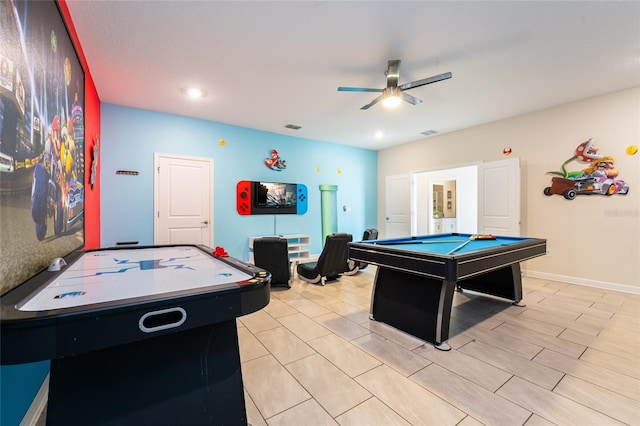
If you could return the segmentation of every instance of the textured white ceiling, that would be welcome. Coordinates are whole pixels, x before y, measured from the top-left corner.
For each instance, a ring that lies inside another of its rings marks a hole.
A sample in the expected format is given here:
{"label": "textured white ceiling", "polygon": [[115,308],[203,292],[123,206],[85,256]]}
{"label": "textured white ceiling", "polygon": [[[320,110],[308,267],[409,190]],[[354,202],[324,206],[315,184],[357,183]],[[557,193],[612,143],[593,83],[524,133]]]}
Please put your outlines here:
{"label": "textured white ceiling", "polygon": [[[640,85],[640,1],[470,1],[103,1],[67,0],[68,6],[102,102],[182,115],[310,139],[373,149],[378,149],[424,138],[421,132],[429,130],[445,133]],[[454,78],[408,91],[424,101],[416,107],[404,102],[393,111],[379,104],[364,112],[359,109],[378,94],[338,92],[337,86],[385,87],[385,72],[388,59],[401,59],[400,84],[451,71]],[[194,85],[204,89],[208,96],[196,102],[186,99],[182,89]],[[296,131],[285,128],[288,123],[303,126]],[[380,141],[373,136],[378,130],[386,135]]]}

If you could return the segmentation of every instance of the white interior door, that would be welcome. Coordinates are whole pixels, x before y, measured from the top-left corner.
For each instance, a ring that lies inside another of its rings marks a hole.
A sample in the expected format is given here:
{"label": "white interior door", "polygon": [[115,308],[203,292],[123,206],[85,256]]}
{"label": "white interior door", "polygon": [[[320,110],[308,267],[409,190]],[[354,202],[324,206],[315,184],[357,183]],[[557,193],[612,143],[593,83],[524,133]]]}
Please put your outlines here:
{"label": "white interior door", "polygon": [[385,230],[385,238],[405,237],[411,235],[411,188],[410,177],[407,173],[406,175],[386,176],[386,185]]}
{"label": "white interior door", "polygon": [[510,158],[510,159],[480,164],[478,168],[478,232],[486,234],[516,236],[520,236],[520,165],[519,158]]}
{"label": "white interior door", "polygon": [[155,172],[154,185],[154,244],[203,244],[210,247],[213,245],[213,159],[207,158],[187,157],[168,154],[160,154],[156,153],[154,157],[154,168]]}

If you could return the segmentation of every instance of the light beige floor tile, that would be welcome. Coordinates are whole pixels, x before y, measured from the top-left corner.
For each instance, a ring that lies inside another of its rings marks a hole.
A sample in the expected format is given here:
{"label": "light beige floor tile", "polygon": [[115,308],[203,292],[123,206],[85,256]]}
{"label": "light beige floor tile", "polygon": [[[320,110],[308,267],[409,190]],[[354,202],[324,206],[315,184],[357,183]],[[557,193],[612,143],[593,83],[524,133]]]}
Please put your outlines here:
{"label": "light beige floor tile", "polygon": [[369,303],[357,305],[352,304],[344,302],[341,302],[327,307],[332,310],[332,311],[352,321],[353,322],[361,325],[370,321],[369,317],[370,317],[369,309],[370,309]]}
{"label": "light beige floor tile", "polygon": [[425,345],[412,351],[420,355],[463,378],[468,380],[492,392],[494,392],[508,380],[513,376],[511,374],[480,360],[474,358],[454,349],[447,351],[441,351],[431,345]]}
{"label": "light beige floor tile", "polygon": [[569,341],[544,334],[531,330],[525,333],[520,327],[505,323],[494,329],[493,331],[501,334],[533,344],[537,346],[546,348],[577,358],[586,350],[586,346],[575,343]]}
{"label": "light beige floor tile", "polygon": [[319,354],[312,356],[296,361],[285,366],[290,373],[300,382],[313,397],[331,416],[335,417],[347,411],[373,396],[368,391]]}
{"label": "light beige floor tile", "polygon": [[415,349],[425,343],[425,341],[418,338],[393,327],[384,323],[372,320],[363,325],[373,333],[377,334],[409,350]]}
{"label": "light beige floor tile", "polygon": [[591,324],[587,324],[583,322],[578,322],[575,318],[571,318],[548,311],[533,309],[527,309],[519,315],[521,318],[530,319],[550,324],[556,326],[572,329],[590,335],[597,336],[603,327]]}
{"label": "light beige floor tile", "polygon": [[351,342],[398,372],[406,377],[423,368],[431,362],[427,359],[422,357],[406,348],[399,345],[381,336],[372,333],[366,336],[356,339]]}
{"label": "light beige floor tile", "polygon": [[524,426],[556,426],[555,424],[535,414],[532,414],[532,415],[527,421]]}
{"label": "light beige floor tile", "polygon": [[[495,317],[494,313],[487,312],[482,309],[477,310],[470,306],[461,306],[452,310],[451,317],[451,326],[457,328],[468,329],[474,327],[482,327],[488,329],[492,329],[505,322]],[[473,305],[477,305],[477,301],[473,301]]]}
{"label": "light beige floor tile", "polygon": [[382,426],[386,425],[403,426],[411,426],[405,420],[375,397],[369,399],[336,418],[336,421],[342,426]]}
{"label": "light beige floor tile", "polygon": [[369,334],[369,330],[354,322],[333,312],[324,315],[315,317],[314,320],[331,331],[347,340],[351,340]]}
{"label": "light beige floor tile", "polygon": [[637,311],[634,316],[634,314],[628,314],[624,313],[616,312],[611,319],[612,320],[612,324],[618,327],[625,328],[632,330],[640,331],[640,316]]}
{"label": "light beige floor tile", "polygon": [[474,341],[462,347],[458,350],[470,356],[483,361],[507,372],[517,376],[521,377],[547,389],[552,389],[559,382],[564,373],[524,358],[518,357],[508,352],[487,344],[478,341]]}
{"label": "light beige floor tile", "polygon": [[267,312],[263,310],[258,311],[241,317],[240,316],[239,321],[253,333],[255,333],[269,329],[275,328],[281,326],[281,324],[267,313]]}
{"label": "light beige floor tile", "polygon": [[314,400],[312,399],[300,404],[286,411],[268,419],[268,426],[296,426],[300,425],[311,426],[335,426],[339,424]]}
{"label": "light beige floor tile", "polygon": [[633,344],[627,340],[623,339],[615,339],[589,335],[570,329],[566,329],[558,338],[613,354],[631,360],[637,359],[638,350],[636,349],[637,345]]}
{"label": "light beige floor tile", "polygon": [[312,340],[331,333],[332,332],[311,319],[301,314],[295,314],[284,317],[278,319],[279,322],[286,327],[297,336],[304,341]]}
{"label": "light beige floor tile", "polygon": [[598,336],[599,337],[605,340],[614,341],[622,341],[634,347],[634,349],[639,349],[640,341],[639,343],[640,334],[640,330],[636,330],[617,326],[616,324],[610,324],[610,326],[601,331]]}
{"label": "light beige floor tile", "polygon": [[298,299],[285,302],[299,312],[310,318],[317,316],[324,315],[332,311],[323,306],[311,300],[307,299]]}
{"label": "light beige floor tile", "polygon": [[556,352],[545,349],[534,359],[535,362],[584,380],[636,400],[640,402],[640,380],[615,372],[583,360],[578,360]]}
{"label": "light beige floor tile", "polygon": [[260,341],[281,364],[286,364],[314,354],[315,352],[312,348],[295,335],[285,327],[282,326],[277,328],[261,332],[256,334],[256,338]]}
{"label": "light beige floor tile", "polygon": [[265,421],[249,395],[245,390],[244,392],[245,404],[247,416],[247,423],[252,426],[267,426],[267,423]]}
{"label": "light beige floor tile", "polygon": [[447,401],[452,401],[461,410],[483,423],[489,425],[501,425],[505,424],[522,425],[531,416],[530,412],[511,402],[435,364],[432,364],[410,377],[413,381],[430,390]]}
{"label": "light beige floor tile", "polygon": [[590,408],[563,396],[556,394],[517,377],[514,377],[496,393],[558,425],[621,425],[623,424]]}
{"label": "light beige floor tile", "polygon": [[261,357],[267,355],[269,352],[251,332],[246,327],[238,328],[238,333],[240,356],[242,362]]}
{"label": "light beige floor tile", "polygon": [[551,299],[558,302],[570,304],[574,306],[591,307],[595,303],[601,299],[604,294],[604,291],[592,292],[588,290],[586,292],[578,291],[578,289],[570,286],[569,288],[558,290]]}
{"label": "light beige floor tile", "polygon": [[597,350],[593,348],[587,348],[580,358],[581,360],[589,362],[619,373],[638,379],[640,379],[640,360],[630,361],[627,359],[610,353]]}
{"label": "light beige floor tile", "polygon": [[589,307],[584,305],[560,300],[557,296],[547,298],[539,302],[537,305],[543,308],[548,308],[555,311],[562,311],[580,314],[587,314],[603,318],[611,318],[612,314],[609,312],[592,309]]}
{"label": "light beige floor tile", "polygon": [[306,286],[302,294],[305,300],[309,300],[321,306],[328,306],[340,302],[340,299],[338,299],[334,296],[335,292],[331,287],[307,284],[305,284]]}
{"label": "light beige floor tile", "polygon": [[310,346],[340,369],[346,374],[352,378],[382,364],[378,359],[374,358],[358,347],[335,335],[328,335],[307,342]]}
{"label": "light beige floor tile", "polygon": [[263,418],[267,419],[311,398],[311,396],[298,382],[274,357],[270,355],[242,363],[242,372],[245,389],[260,412]]}
{"label": "light beige floor tile", "polygon": [[472,417],[468,415],[456,426],[485,426],[480,422]]}
{"label": "light beige floor tile", "polygon": [[510,311],[506,313],[502,312],[496,314],[495,318],[522,329],[531,330],[543,334],[556,337],[565,329],[565,327],[544,322],[535,319],[531,319],[521,316],[524,311],[521,307],[516,311]]}
{"label": "light beige floor tile", "polygon": [[373,394],[382,402],[410,423],[414,425],[431,425],[438,426],[455,425],[465,417],[465,413],[455,407],[411,380],[405,377],[386,366],[381,366],[356,378],[359,383]]}
{"label": "light beige floor tile", "polygon": [[278,318],[284,316],[294,314],[297,312],[295,309],[279,299],[272,297],[269,304],[264,308],[264,312],[265,311],[274,318]]}
{"label": "light beige floor tile", "polygon": [[605,290],[592,287],[581,286],[575,285],[571,285],[567,287],[559,290],[558,290],[557,294],[560,295],[592,302],[596,302],[602,299],[606,292]]}
{"label": "light beige floor tile", "polygon": [[631,399],[580,379],[575,378],[570,375],[566,375],[554,390],[554,393],[560,394],[617,420],[630,425],[640,425],[640,401]]}
{"label": "light beige floor tile", "polygon": [[542,350],[541,346],[525,342],[519,339],[514,339],[513,337],[498,333],[492,330],[481,327],[473,327],[464,331],[464,334],[466,334],[475,340],[479,341],[512,353],[524,358],[531,359]]}

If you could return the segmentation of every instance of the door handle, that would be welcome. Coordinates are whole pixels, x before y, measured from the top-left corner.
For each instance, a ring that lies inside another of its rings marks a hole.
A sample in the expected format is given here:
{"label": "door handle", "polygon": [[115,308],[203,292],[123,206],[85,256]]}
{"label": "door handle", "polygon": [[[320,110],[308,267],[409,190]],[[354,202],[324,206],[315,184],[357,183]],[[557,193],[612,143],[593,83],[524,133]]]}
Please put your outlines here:
{"label": "door handle", "polygon": [[201,224],[208,225],[209,221],[208,223],[208,220],[206,220],[200,223],[203,223]]}

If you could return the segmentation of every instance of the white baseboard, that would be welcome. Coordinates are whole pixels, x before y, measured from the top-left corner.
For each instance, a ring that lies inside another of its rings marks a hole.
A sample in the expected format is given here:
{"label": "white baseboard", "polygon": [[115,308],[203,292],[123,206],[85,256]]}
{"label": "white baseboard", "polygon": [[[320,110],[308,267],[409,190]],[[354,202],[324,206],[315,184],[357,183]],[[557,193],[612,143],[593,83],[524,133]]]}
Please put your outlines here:
{"label": "white baseboard", "polygon": [[48,399],[49,381],[49,375],[48,373],[44,380],[25,415],[20,423],[20,426],[35,426],[41,415],[45,409],[47,404]]}
{"label": "white baseboard", "polygon": [[626,285],[622,284],[607,282],[586,279],[582,278],[552,274],[537,271],[523,270],[523,275],[534,278],[547,279],[547,280],[564,282],[579,285],[598,288],[615,291],[640,295],[640,287]]}

